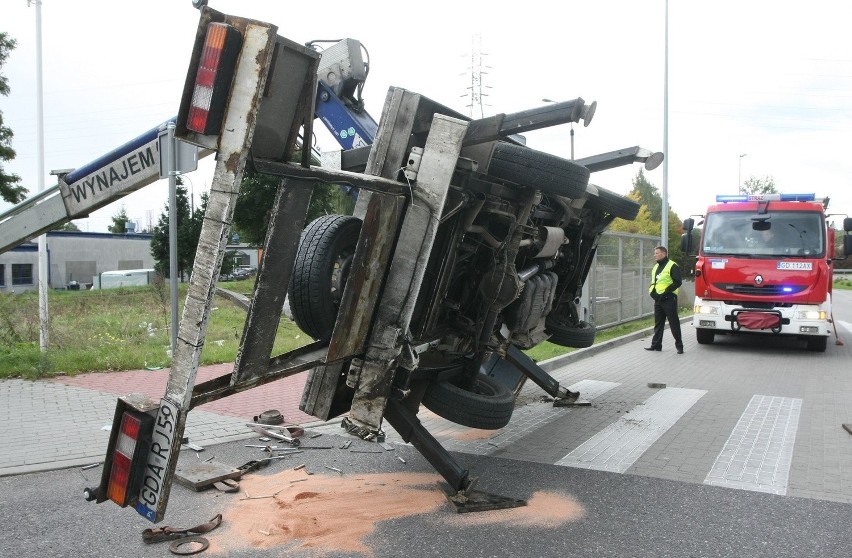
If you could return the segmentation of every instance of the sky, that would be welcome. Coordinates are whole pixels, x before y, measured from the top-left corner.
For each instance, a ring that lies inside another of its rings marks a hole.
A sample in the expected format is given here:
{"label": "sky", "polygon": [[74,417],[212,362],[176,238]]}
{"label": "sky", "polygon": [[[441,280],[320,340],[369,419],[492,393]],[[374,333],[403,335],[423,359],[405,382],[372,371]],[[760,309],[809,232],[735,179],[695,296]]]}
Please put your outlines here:
{"label": "sky", "polygon": [[[852,1],[816,0],[807,3],[773,0],[676,1],[655,0],[529,1],[522,3],[436,0],[419,4],[378,1],[358,3],[327,0],[321,4],[260,0],[210,0],[210,6],[222,12],[274,23],[280,35],[298,43],[349,37],[359,40],[369,52],[370,70],[363,92],[367,111],[378,121],[389,86],[408,88],[467,115],[473,53],[482,53],[485,116],[541,107],[544,99],[598,101],[597,110],[589,126],[575,125],[574,148],[576,159],[631,146],[666,152],[666,164],[645,175],[662,192],[664,184],[669,205],[681,219],[702,213],[718,194],[732,194],[747,179],[771,177],[780,191],[831,197],[830,212],[852,214],[852,41],[849,37]],[[44,122],[44,169],[38,169],[36,8],[25,0],[1,0],[0,29],[18,41],[1,72],[7,78],[12,94],[0,98],[4,124],[13,130],[16,159],[3,165],[6,172],[20,175],[31,196],[38,192],[38,177],[42,171],[46,188],[57,183],[50,170],[80,167],[176,115],[199,17],[190,0],[147,0],[137,4],[112,0],[42,0],[42,59]],[[157,221],[167,202],[167,182],[162,180],[74,222],[83,231],[104,232],[122,207],[142,229]],[[528,147],[569,158],[570,126],[562,125],[526,134]],[[594,173],[591,182],[622,194],[629,193],[640,164]],[[213,162],[210,156],[184,182],[197,198],[211,186]],[[317,146],[324,151],[340,148],[318,123]],[[0,201],[0,213],[12,206]]]}

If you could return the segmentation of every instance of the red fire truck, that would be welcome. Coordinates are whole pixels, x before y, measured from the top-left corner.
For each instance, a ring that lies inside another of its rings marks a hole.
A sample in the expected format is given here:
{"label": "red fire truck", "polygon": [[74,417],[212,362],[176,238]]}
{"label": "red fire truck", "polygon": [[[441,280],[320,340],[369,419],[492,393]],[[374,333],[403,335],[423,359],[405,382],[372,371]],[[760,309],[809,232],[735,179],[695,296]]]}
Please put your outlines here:
{"label": "red fire truck", "polygon": [[[717,195],[717,203],[709,207],[704,218],[695,268],[695,301],[693,323],[699,344],[712,344],[716,335],[753,334],[782,335],[804,340],[809,351],[824,352],[833,329],[831,305],[835,243],[835,231],[830,225],[827,216],[828,199],[818,199],[812,194],[766,194],[762,195]],[[843,258],[852,253],[852,219],[844,218]],[[695,221],[685,219],[682,243],[685,253],[690,254]]]}

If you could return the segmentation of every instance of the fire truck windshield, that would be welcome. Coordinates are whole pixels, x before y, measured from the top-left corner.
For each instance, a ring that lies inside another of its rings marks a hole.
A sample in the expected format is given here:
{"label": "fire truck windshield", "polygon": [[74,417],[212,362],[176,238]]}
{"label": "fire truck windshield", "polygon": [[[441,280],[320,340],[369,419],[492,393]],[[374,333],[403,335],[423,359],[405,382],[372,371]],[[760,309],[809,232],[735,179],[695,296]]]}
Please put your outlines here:
{"label": "fire truck windshield", "polygon": [[821,257],[824,252],[824,228],[821,215],[817,212],[779,211],[757,215],[753,212],[723,211],[708,214],[705,224],[701,248],[703,255],[733,255],[747,257],[799,257],[812,258]]}

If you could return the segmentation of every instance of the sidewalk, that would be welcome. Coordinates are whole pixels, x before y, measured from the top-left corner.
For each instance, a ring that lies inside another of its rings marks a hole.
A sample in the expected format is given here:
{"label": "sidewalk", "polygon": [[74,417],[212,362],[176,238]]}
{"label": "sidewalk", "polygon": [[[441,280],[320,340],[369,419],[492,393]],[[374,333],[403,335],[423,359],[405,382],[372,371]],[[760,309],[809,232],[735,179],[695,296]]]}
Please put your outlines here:
{"label": "sidewalk", "polygon": [[[29,473],[98,463],[103,459],[118,396],[136,392],[158,401],[165,392],[169,369],[155,371],[141,370],[118,372],[100,372],[35,381],[13,379],[0,381],[0,476]],[[339,417],[325,423],[298,410],[307,371],[281,380],[197,407],[189,413],[185,433],[192,443],[204,447],[230,441],[257,437],[244,425],[262,412],[273,409],[279,410],[287,422],[319,431],[339,432]],[[560,370],[571,363],[648,335],[651,330],[643,330],[539,363],[541,367],[560,381]],[[441,441],[477,436],[479,431],[454,424],[424,410],[418,415],[426,428]],[[234,364],[227,363],[199,368],[196,383],[231,373]],[[518,398],[518,405],[530,403],[545,393],[528,381]],[[401,441],[393,431],[388,430],[388,441]]]}

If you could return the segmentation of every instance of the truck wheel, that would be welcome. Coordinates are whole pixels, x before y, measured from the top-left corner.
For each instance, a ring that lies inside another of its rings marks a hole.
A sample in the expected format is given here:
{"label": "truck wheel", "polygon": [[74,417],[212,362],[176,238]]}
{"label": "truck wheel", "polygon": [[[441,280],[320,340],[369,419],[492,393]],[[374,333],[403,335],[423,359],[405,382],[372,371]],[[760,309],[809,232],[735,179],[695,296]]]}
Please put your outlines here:
{"label": "truck wheel", "polygon": [[696,339],[699,344],[713,344],[715,335],[714,331],[706,329],[696,329]]}
{"label": "truck wheel", "polygon": [[635,201],[598,186],[598,196],[590,196],[586,202],[585,207],[601,210],[615,217],[627,220],[634,220],[638,215],[641,205]]}
{"label": "truck wheel", "polygon": [[807,350],[813,352],[825,352],[827,348],[827,344],[828,336],[821,336],[817,337],[807,337]]}
{"label": "truck wheel", "polygon": [[577,326],[570,326],[562,322],[555,318],[548,317],[546,320],[546,331],[551,335],[548,341],[557,345],[574,348],[586,348],[593,345],[596,332],[595,326],[585,321],[580,321]]}
{"label": "truck wheel", "polygon": [[315,339],[327,340],[331,337],[342,297],[352,262],[362,222],[357,217],[338,215],[326,215],[316,219],[305,228],[302,234],[288,291],[288,298],[294,321],[303,332]]}
{"label": "truck wheel", "polygon": [[490,430],[500,429],[509,423],[514,407],[514,396],[510,390],[492,378],[483,374],[478,374],[473,391],[467,391],[446,380],[431,382],[425,392],[422,402],[425,407],[440,416],[455,423],[474,428]]}
{"label": "truck wheel", "polygon": [[585,196],[590,174],[587,168],[572,161],[525,147],[499,141],[494,148],[488,171],[490,176],[546,192],[573,199]]}

